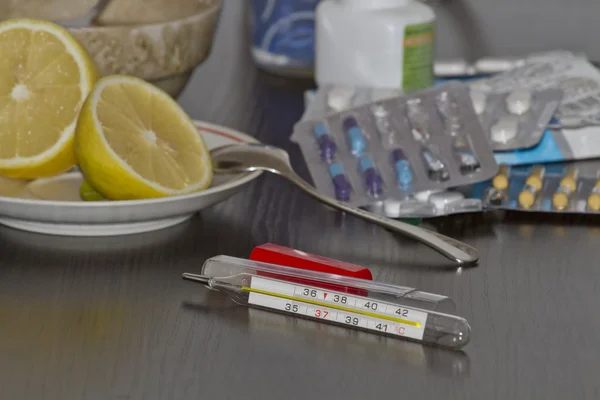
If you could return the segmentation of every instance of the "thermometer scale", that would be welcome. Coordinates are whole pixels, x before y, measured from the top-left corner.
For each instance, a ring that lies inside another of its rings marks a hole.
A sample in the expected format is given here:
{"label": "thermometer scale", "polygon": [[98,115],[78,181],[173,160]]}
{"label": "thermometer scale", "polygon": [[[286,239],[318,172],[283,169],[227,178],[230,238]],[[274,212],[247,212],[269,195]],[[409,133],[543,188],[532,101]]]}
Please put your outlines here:
{"label": "thermometer scale", "polygon": [[[309,271],[224,256],[219,256],[208,260],[203,267],[203,275],[185,273],[182,278],[204,284],[211,289],[224,293],[238,304],[344,326],[376,333],[459,349],[465,346],[470,338],[470,328],[466,320],[457,316],[430,310],[446,298],[412,289],[313,271]],[[414,307],[420,305],[429,309]]]}

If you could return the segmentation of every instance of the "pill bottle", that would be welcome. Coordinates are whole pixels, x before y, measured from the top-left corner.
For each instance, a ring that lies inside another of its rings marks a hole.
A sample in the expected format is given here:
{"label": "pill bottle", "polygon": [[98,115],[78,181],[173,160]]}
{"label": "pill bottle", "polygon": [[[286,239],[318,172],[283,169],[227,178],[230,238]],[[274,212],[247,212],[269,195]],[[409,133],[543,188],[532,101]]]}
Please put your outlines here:
{"label": "pill bottle", "polygon": [[434,78],[435,28],[435,14],[432,8],[416,0],[323,0],[317,8],[316,21],[315,79],[318,85],[328,84],[388,89],[416,90],[432,86]]}
{"label": "pill bottle", "polygon": [[256,65],[261,69],[277,75],[286,76],[312,77],[314,73],[314,36],[315,10],[320,0],[251,0],[249,13],[252,45],[252,56]]}

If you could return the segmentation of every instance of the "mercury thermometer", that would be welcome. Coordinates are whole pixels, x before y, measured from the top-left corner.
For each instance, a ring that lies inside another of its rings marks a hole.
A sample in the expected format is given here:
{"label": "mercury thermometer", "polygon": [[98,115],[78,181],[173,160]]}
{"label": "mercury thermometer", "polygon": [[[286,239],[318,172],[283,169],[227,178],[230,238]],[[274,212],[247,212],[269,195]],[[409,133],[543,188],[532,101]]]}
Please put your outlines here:
{"label": "mercury thermometer", "polygon": [[182,275],[184,279],[204,284],[207,288],[227,294],[237,304],[325,322],[399,338],[456,349],[464,347],[470,340],[470,327],[466,320],[457,316],[434,310],[449,308],[448,304],[455,304],[446,297],[413,289],[360,279],[224,256],[217,256],[206,261],[200,275],[186,273]]}

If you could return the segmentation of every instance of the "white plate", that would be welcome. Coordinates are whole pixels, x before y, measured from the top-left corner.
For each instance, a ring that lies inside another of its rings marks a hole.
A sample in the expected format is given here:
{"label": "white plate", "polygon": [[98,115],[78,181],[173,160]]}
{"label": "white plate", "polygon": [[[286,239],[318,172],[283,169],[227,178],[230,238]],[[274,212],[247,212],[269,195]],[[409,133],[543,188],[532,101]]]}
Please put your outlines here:
{"label": "white plate", "polygon": [[[57,178],[36,181],[28,185],[28,190],[35,196],[41,196],[44,200],[37,198],[24,198],[0,197],[0,224],[23,230],[45,234],[69,236],[104,236],[123,235],[158,230],[178,224],[188,219],[198,211],[222,201],[239,191],[248,183],[259,176],[262,172],[256,172],[231,175],[215,175],[212,186],[207,190],[187,195],[144,200],[126,201],[118,201],[84,202],[78,199],[79,186],[83,177],[76,171]],[[223,145],[245,142],[257,142],[254,138],[231,129],[195,121],[210,150]],[[52,186],[52,190],[47,190],[47,186]]]}

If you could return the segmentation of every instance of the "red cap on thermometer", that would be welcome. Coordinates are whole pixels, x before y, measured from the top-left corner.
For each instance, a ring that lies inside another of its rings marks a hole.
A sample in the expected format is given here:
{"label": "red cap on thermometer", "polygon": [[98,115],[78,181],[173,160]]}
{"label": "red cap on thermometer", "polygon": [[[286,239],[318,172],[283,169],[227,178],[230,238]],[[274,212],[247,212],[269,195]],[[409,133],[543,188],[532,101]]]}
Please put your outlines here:
{"label": "red cap on thermometer", "polygon": [[373,280],[372,275],[370,270],[365,267],[301,251],[274,244],[270,243],[255,247],[250,255],[250,260],[314,271],[356,278],[360,279]]}

